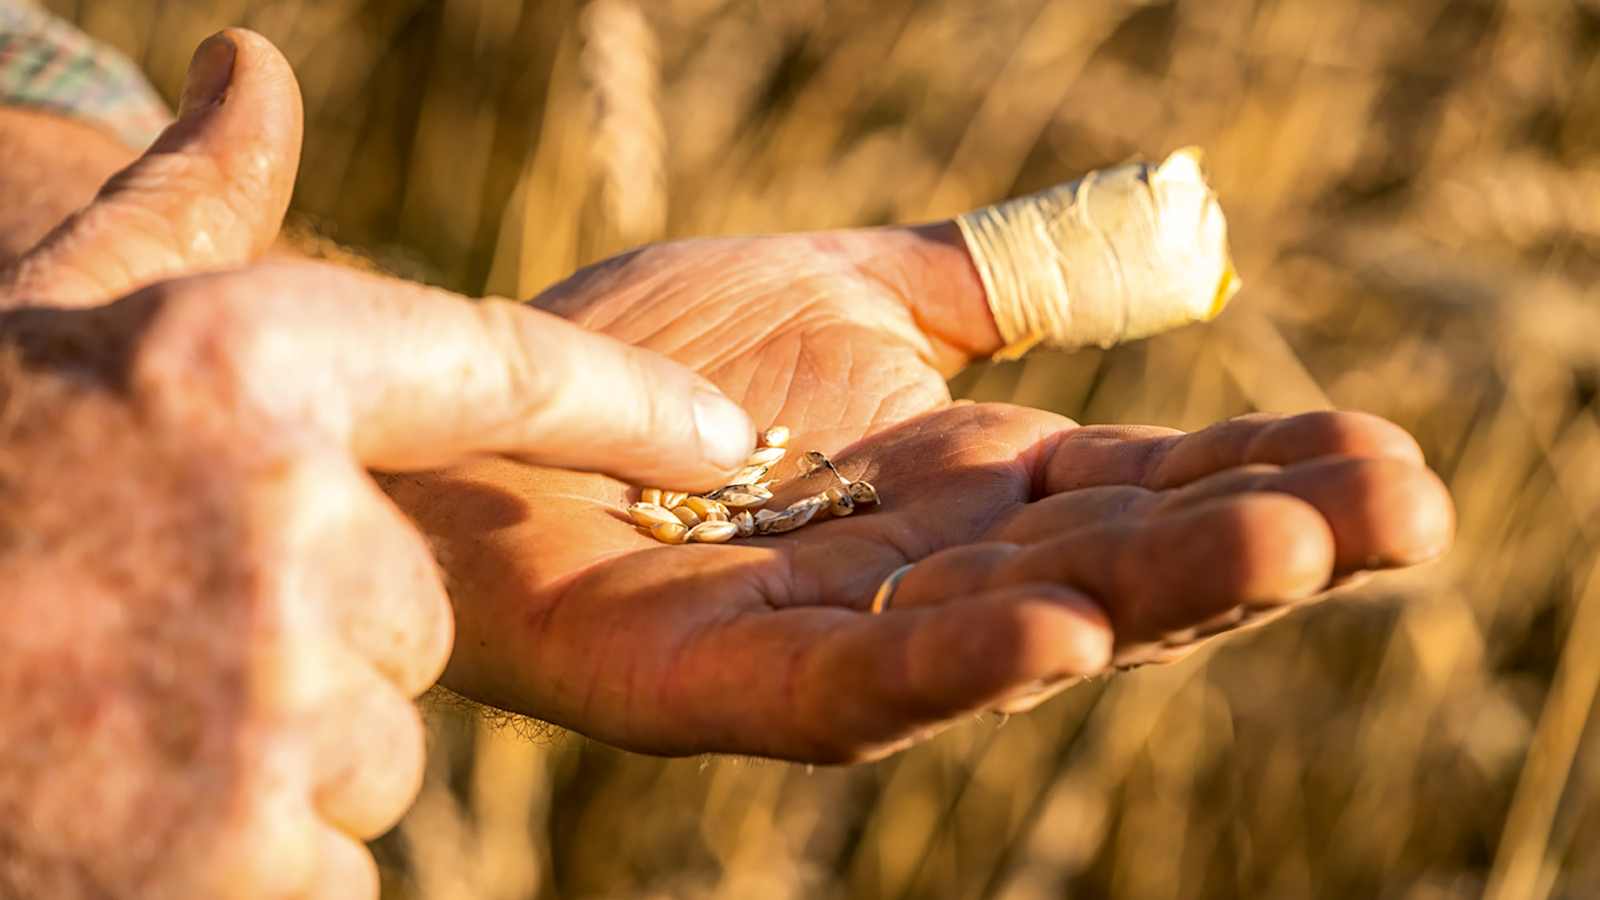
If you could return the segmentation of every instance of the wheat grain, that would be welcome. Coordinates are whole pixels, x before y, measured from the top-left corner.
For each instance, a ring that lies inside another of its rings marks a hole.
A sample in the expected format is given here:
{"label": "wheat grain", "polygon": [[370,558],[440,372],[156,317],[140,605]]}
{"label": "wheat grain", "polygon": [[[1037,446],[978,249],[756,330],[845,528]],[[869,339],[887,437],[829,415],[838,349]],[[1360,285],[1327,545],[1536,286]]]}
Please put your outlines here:
{"label": "wheat grain", "polygon": [[819,512],[828,507],[829,501],[825,493],[807,497],[794,503],[762,524],[758,524],[758,532],[765,534],[780,534],[795,530],[809,523]]}
{"label": "wheat grain", "polygon": [[674,523],[663,523],[653,526],[650,530],[652,536],[660,542],[670,544],[683,544],[688,530],[682,523]]}
{"label": "wheat grain", "polygon": [[785,457],[786,449],[777,447],[758,448],[752,453],[747,461],[746,466],[765,466],[770,467],[775,465]]}
{"label": "wheat grain", "polygon": [[869,482],[863,481],[847,482],[847,491],[856,506],[869,505],[877,505],[881,502],[875,486]]}
{"label": "wheat grain", "polygon": [[767,474],[771,467],[764,465],[749,465],[737,471],[730,480],[731,485],[747,485],[761,481]]}
{"label": "wheat grain", "polygon": [[772,481],[763,480],[773,466],[784,459],[790,435],[786,426],[774,426],[761,433],[762,447],[758,447],[726,486],[698,495],[653,488],[641,491],[641,501],[627,508],[630,518],[660,540],[669,543],[699,542],[720,543],[739,537],[788,533],[811,523],[824,514],[837,518],[851,515],[861,507],[880,503],[875,487],[868,482],[847,480],[825,454],[812,450],[803,455],[803,477],[808,477],[826,468],[839,484],[801,499],[780,511],[762,508],[773,499]]}
{"label": "wheat grain", "polygon": [[729,541],[738,534],[738,528],[734,523],[725,521],[706,521],[692,528],[685,537],[688,542],[709,543],[723,543]]}
{"label": "wheat grain", "polygon": [[646,528],[661,524],[673,524],[679,522],[671,511],[657,504],[644,502],[640,502],[631,505],[627,511],[631,519],[637,524]]}
{"label": "wheat grain", "polygon": [[698,496],[690,496],[684,500],[681,505],[690,509],[704,521],[726,521],[729,516],[728,508],[718,501]]}
{"label": "wheat grain", "polygon": [[772,499],[773,495],[770,489],[754,485],[734,485],[714,492],[707,497],[716,501],[728,508],[739,509],[751,509],[763,506]]}
{"label": "wheat grain", "polygon": [[849,490],[836,487],[824,492],[829,502],[828,508],[831,515],[838,517],[850,516],[855,510],[855,502]]}

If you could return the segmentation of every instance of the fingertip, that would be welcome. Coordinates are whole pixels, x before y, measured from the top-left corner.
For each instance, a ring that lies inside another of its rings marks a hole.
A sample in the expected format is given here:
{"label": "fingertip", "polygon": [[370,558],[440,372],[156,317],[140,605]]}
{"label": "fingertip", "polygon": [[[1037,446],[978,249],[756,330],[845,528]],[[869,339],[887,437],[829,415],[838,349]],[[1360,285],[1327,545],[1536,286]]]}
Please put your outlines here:
{"label": "fingertip", "polygon": [[1314,506],[1298,498],[1276,493],[1247,494],[1245,502],[1232,509],[1231,531],[1240,540],[1240,558],[1246,561],[1248,568],[1236,591],[1242,601],[1303,599],[1320,592],[1333,576],[1337,550],[1335,535],[1329,523]]}
{"label": "fingertip", "polygon": [[590,358],[596,367],[609,367],[598,382],[610,381],[611,397],[594,397],[594,412],[609,407],[618,412],[607,424],[591,423],[606,433],[596,446],[605,448],[605,459],[599,468],[639,485],[690,491],[710,490],[726,485],[747,463],[756,446],[756,428],[749,414],[722,390],[690,368],[664,355],[620,343],[601,335],[584,334],[594,340],[596,353]]}
{"label": "fingertip", "polygon": [[1427,468],[1414,462],[1388,457],[1339,457],[1314,460],[1283,469],[1262,487],[1301,498],[1318,509],[1333,531],[1337,547],[1336,571],[1340,573],[1415,565],[1441,555],[1453,541],[1454,527],[1454,505],[1443,482]]}
{"label": "fingertip", "polygon": [[1376,459],[1390,459],[1421,465],[1424,460],[1420,446],[1412,435],[1399,426],[1379,416],[1359,411],[1320,411],[1287,417],[1268,424],[1252,441],[1245,455],[1245,462],[1285,465],[1318,457],[1336,455]]}
{"label": "fingertip", "polygon": [[[186,140],[193,134],[193,125],[220,109],[241,108],[234,127],[242,129],[254,125],[261,133],[281,139],[287,126],[294,126],[294,144],[298,144],[302,99],[292,66],[275,44],[257,32],[241,28],[230,28],[214,33],[199,44],[191,58],[180,97],[178,122],[157,143],[157,147]],[[233,132],[225,137],[237,142],[243,135]]]}
{"label": "fingertip", "polygon": [[1422,525],[1417,532],[1425,538],[1418,542],[1414,563],[1420,563],[1439,558],[1447,552],[1454,542],[1457,525],[1456,511],[1453,499],[1445,482],[1431,469],[1423,468],[1423,484],[1419,491],[1428,512],[1419,517]]}
{"label": "fingertip", "polygon": [[1345,570],[1401,567],[1419,564],[1442,555],[1453,541],[1455,526],[1454,504],[1445,485],[1437,475],[1425,467],[1395,460],[1368,460],[1359,465],[1353,495],[1364,498],[1361,542],[1352,540],[1350,550],[1341,553],[1340,568]]}
{"label": "fingertip", "polygon": [[275,238],[289,197],[297,171],[303,135],[303,99],[292,66],[272,42],[254,31],[231,27],[210,36],[198,46],[192,58],[180,99],[178,119],[154,142],[151,153],[202,153],[209,157],[222,184],[206,184],[208,190],[244,189],[249,210],[272,224],[266,238]]}
{"label": "fingertip", "polygon": [[189,119],[222,99],[232,81],[237,55],[237,45],[225,31],[211,35],[197,47],[189,64],[179,103],[179,119]]}
{"label": "fingertip", "polygon": [[551,314],[508,301],[489,300],[475,305],[485,338],[508,363],[502,370],[513,377],[488,381],[501,406],[513,410],[519,419],[494,449],[537,464],[600,472],[643,486],[698,491],[722,487],[747,461],[756,443],[754,422],[738,405],[695,371],[661,354],[590,331]]}
{"label": "fingertip", "polygon": [[[1333,574],[1337,546],[1332,528],[1316,508],[1298,497],[1272,492],[1257,492],[1218,498],[1178,511],[1158,527],[1142,532],[1138,549],[1125,557],[1125,562],[1138,570],[1125,573],[1125,583],[1134,584],[1156,578],[1158,588],[1139,593],[1156,597],[1188,597],[1192,605],[1160,629],[1208,616],[1242,603],[1289,601],[1309,597],[1323,589]],[[1150,566],[1150,560],[1169,560],[1165,565]],[[1181,556],[1174,557],[1174,547],[1181,547]]]}
{"label": "fingertip", "polygon": [[235,82],[240,88],[247,86],[270,92],[274,99],[281,101],[284,109],[298,116],[302,110],[302,96],[293,66],[278,46],[262,34],[246,28],[230,27],[215,36],[233,43],[236,49]]}
{"label": "fingertip", "polygon": [[1053,652],[1046,655],[1045,661],[1053,663],[1044,677],[1047,682],[1070,676],[1088,676],[1104,671],[1111,663],[1115,641],[1110,622],[1101,606],[1086,595],[1058,585],[1041,585],[1035,602],[1044,603],[1045,625],[1053,630],[1055,638]]}
{"label": "fingertip", "polygon": [[925,657],[948,679],[959,682],[945,687],[950,697],[960,697],[964,706],[988,705],[1026,685],[1101,672],[1110,664],[1114,641],[1111,626],[1102,608],[1086,595],[1062,584],[1027,583],[991,590],[970,599],[953,603],[932,612],[944,620],[939,649]]}
{"label": "fingertip", "polygon": [[753,422],[744,410],[710,385],[695,390],[692,405],[692,416],[701,455],[710,466],[724,474],[731,474],[747,460],[755,447],[755,430]]}

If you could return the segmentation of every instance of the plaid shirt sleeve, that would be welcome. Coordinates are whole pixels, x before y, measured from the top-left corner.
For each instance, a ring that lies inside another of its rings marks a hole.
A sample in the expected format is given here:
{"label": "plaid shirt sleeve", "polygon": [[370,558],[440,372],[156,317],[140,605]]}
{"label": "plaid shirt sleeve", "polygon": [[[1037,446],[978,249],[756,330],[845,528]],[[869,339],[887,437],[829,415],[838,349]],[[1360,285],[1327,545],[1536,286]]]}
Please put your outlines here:
{"label": "plaid shirt sleeve", "polygon": [[146,147],[171,120],[171,113],[137,68],[128,59],[33,5],[29,0],[0,0],[0,105],[29,106],[83,119],[108,130],[132,147]]}

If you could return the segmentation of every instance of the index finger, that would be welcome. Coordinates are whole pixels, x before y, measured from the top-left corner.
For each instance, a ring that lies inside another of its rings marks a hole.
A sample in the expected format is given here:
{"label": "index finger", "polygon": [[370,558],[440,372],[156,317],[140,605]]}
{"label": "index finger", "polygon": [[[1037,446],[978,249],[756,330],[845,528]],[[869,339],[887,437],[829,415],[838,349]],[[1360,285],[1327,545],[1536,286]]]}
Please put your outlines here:
{"label": "index finger", "polygon": [[347,445],[358,459],[374,469],[434,468],[476,453],[505,453],[546,465],[610,473],[646,483],[685,488],[713,487],[743,462],[755,443],[748,416],[702,377],[658,354],[622,344],[540,311],[501,299],[475,302],[441,290],[321,264],[271,263],[238,272],[203,276],[156,286],[118,305],[144,308],[151,317],[136,377],[185,395],[207,385],[233,391],[285,421],[307,423]]}

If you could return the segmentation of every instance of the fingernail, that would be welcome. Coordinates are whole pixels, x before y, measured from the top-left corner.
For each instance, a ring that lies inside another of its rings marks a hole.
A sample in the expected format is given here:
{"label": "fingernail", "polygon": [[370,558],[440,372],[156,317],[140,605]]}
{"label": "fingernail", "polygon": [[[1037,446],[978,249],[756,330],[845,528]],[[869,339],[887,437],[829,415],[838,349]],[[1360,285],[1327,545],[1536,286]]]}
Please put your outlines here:
{"label": "fingernail", "polygon": [[694,420],[702,451],[712,464],[724,469],[733,469],[741,466],[754,447],[754,430],[752,422],[743,410],[721,395],[701,390],[695,397],[693,409]]}
{"label": "fingernail", "polygon": [[190,63],[180,100],[179,117],[183,118],[218,103],[223,97],[231,83],[237,52],[235,43],[222,32],[210,37],[198,47]]}

